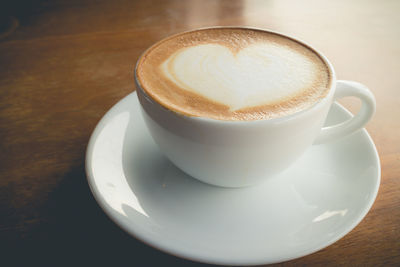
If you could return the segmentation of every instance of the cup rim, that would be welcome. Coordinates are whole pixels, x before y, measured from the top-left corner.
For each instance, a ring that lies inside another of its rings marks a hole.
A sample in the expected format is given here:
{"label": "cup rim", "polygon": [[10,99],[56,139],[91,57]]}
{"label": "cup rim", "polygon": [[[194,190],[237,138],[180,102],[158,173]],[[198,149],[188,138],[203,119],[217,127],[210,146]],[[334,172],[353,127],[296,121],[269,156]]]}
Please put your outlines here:
{"label": "cup rim", "polygon": [[[279,123],[293,119],[296,117],[301,116],[319,108],[319,106],[330,100],[333,95],[336,82],[336,75],[333,66],[327,58],[320,52],[312,46],[300,39],[277,31],[262,28],[246,26],[213,26],[209,27],[205,27],[197,28],[173,34],[159,40],[142,52],[137,61],[134,70],[134,77],[137,89],[144,95],[145,95],[147,100],[154,104],[155,104],[165,111],[174,114],[179,117],[190,120],[206,123],[230,124],[259,123]],[[274,118],[268,118],[253,120],[222,120],[206,117],[186,115],[177,111],[170,109],[157,101],[148,94],[146,93],[137,76],[137,69],[144,56],[156,46],[163,42],[181,35],[193,32],[205,30],[209,30],[210,29],[245,29],[266,32],[278,35],[292,40],[304,46],[314,52],[317,56],[321,58],[328,68],[329,74],[331,78],[329,82],[328,93],[309,107],[305,109],[285,116]]]}

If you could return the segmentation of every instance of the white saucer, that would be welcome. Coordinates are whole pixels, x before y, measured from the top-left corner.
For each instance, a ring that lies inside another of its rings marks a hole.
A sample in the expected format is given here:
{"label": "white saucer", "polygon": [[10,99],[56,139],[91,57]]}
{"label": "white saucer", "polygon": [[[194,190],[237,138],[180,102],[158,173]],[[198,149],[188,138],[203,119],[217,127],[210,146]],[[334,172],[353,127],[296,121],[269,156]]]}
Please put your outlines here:
{"label": "white saucer", "polygon": [[[333,243],[351,231],[365,216],[374,202],[380,183],[380,167],[377,150],[365,129],[339,141],[326,145],[312,146],[296,164],[280,175],[258,186],[241,189],[226,189],[203,184],[183,173],[162,156],[149,134],[142,119],[136,93],[132,93],[115,105],[98,124],[89,142],[86,158],[86,168],[89,184],[98,203],[113,221],[130,234],[150,245],[168,253],[196,261],[218,264],[235,265],[250,265],[282,262],[315,252]],[[329,113],[328,124],[342,121],[351,116],[345,109],[335,104]]]}

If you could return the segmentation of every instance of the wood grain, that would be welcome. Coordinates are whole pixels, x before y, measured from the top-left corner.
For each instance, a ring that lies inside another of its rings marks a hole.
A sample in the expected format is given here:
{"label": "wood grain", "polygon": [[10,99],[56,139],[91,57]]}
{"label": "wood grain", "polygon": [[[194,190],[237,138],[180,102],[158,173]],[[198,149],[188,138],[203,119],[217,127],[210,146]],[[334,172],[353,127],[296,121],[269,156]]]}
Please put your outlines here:
{"label": "wood grain", "polygon": [[[336,68],[338,78],[357,80],[370,87],[377,99],[377,113],[367,127],[379,150],[382,167],[382,183],[376,202],[366,217],[354,230],[334,244],[314,254],[275,266],[338,266],[400,266],[400,78],[400,1],[313,1],[216,1],[212,0],[200,1],[23,1],[3,2],[0,19],[0,62],[0,239],[1,253],[0,266],[69,266],[73,265],[124,266],[128,264],[136,266],[198,266],[202,265],[165,254],[143,244],[122,231],[104,215],[92,197],[86,182],[84,167],[84,154],[89,137],[97,122],[108,109],[120,99],[134,90],[132,72],[138,56],[152,43],[172,33],[204,26],[227,25],[245,25],[271,29],[293,35],[310,43],[328,57]],[[360,104],[350,98],[342,101],[351,111],[356,111]]]}

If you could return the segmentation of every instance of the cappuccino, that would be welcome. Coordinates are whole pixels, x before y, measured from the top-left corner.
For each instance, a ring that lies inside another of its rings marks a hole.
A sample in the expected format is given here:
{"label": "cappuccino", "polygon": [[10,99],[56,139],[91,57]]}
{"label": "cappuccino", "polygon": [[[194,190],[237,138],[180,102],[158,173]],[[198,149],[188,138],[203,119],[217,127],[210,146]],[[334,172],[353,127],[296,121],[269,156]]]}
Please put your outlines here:
{"label": "cappuccino", "polygon": [[331,85],[332,75],[327,64],[314,50],[295,40],[276,33],[261,30],[244,28],[223,27],[204,29],[182,33],[165,39],[159,42],[146,51],[138,62],[136,72],[137,81],[144,92],[154,100],[169,110],[188,116],[205,117],[220,120],[258,120],[276,118],[292,114],[307,109],[326,96]]}

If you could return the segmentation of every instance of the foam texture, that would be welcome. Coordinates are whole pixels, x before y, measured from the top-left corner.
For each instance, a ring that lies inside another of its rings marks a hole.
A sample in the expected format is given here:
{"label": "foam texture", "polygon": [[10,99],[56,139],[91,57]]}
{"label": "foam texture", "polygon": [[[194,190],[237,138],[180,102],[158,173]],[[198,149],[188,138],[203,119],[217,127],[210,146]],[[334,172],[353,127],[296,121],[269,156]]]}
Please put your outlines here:
{"label": "foam texture", "polygon": [[263,31],[229,28],[201,30],[176,36],[163,41],[149,50],[141,59],[138,65],[138,79],[144,90],[159,103],[168,108],[186,115],[195,116],[201,116],[225,120],[249,120],[275,118],[296,112],[312,106],[315,102],[326,95],[330,81],[329,69],[326,64],[317,54],[307,47],[286,37]]}

